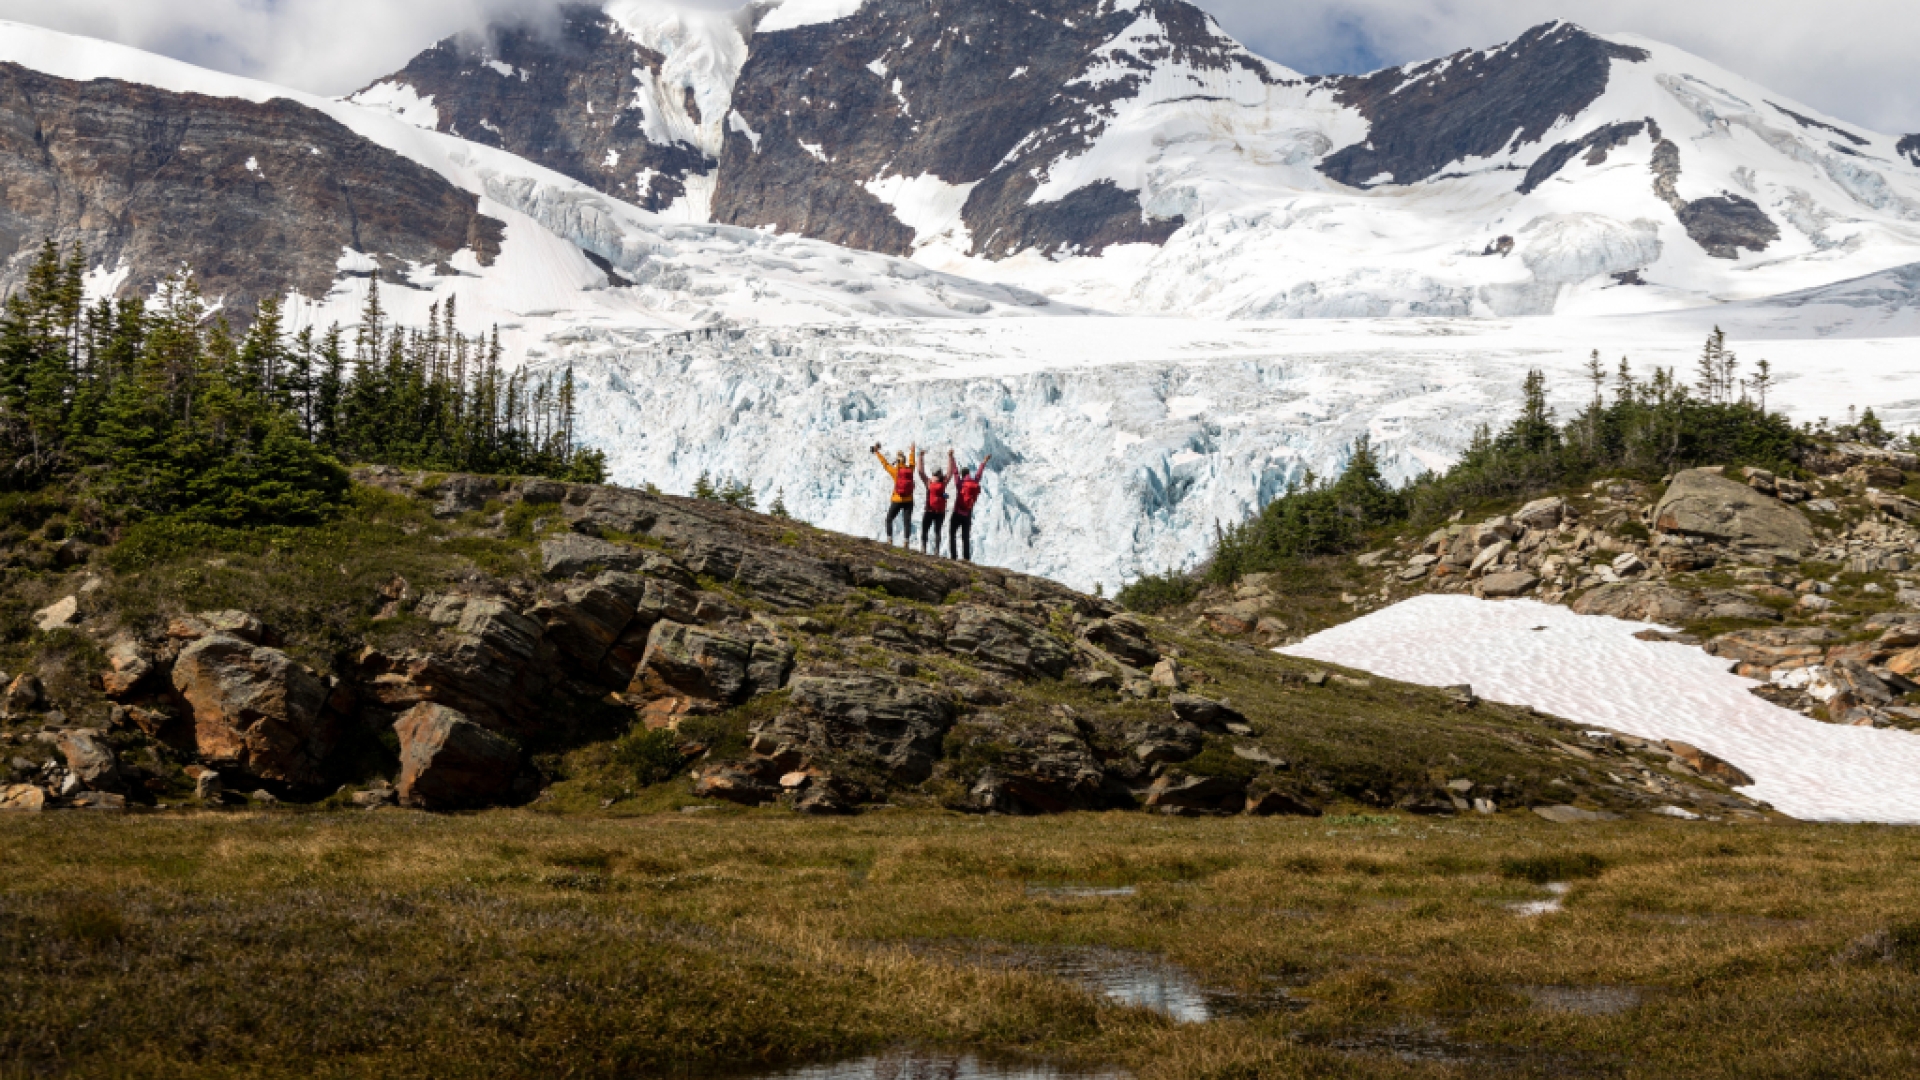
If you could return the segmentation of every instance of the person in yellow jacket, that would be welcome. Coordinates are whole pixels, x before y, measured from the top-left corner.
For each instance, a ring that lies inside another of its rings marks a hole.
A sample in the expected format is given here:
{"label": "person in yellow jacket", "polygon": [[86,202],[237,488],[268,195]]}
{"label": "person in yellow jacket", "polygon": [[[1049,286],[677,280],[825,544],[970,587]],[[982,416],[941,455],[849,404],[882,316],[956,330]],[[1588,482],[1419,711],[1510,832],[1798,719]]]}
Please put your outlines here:
{"label": "person in yellow jacket", "polygon": [[895,518],[900,518],[902,525],[904,546],[911,547],[917,486],[915,470],[918,464],[917,444],[912,446],[909,455],[896,455],[891,463],[882,452],[881,444],[875,443],[871,449],[893,481],[894,487],[886,522],[887,542],[892,543]]}

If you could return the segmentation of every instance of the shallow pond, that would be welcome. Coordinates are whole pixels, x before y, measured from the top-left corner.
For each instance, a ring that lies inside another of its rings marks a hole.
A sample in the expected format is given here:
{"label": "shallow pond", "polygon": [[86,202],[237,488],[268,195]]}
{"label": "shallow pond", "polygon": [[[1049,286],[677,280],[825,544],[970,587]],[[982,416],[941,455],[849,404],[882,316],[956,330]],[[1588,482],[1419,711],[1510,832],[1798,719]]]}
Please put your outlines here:
{"label": "shallow pond", "polygon": [[1205,986],[1187,970],[1153,953],[1100,947],[1036,947],[967,940],[914,943],[910,948],[922,957],[973,966],[1038,973],[1074,982],[1124,1005],[1151,1009],[1182,1023],[1202,1023],[1217,1018],[1301,1007],[1280,988],[1250,996]]}
{"label": "shallow pond", "polygon": [[875,1056],[836,1064],[809,1066],[781,1072],[761,1074],[754,1080],[1124,1080],[1127,1074],[1119,1072],[1076,1071],[1039,1063],[997,1062],[962,1053],[903,1048]]}

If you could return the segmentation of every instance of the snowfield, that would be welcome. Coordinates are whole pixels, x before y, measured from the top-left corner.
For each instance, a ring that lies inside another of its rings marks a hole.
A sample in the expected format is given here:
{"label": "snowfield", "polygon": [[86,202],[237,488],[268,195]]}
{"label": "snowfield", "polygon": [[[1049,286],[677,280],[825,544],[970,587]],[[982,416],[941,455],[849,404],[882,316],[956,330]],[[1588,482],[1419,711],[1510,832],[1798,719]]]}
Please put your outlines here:
{"label": "snowfield", "polygon": [[1746,793],[1797,819],[1920,824],[1920,734],[1824,724],[1770,704],[1747,692],[1754,682],[1728,673],[1726,662],[1685,644],[1639,641],[1631,635],[1652,625],[1572,613],[1566,608],[1525,600],[1497,602],[1452,595],[1417,596],[1277,651],[1289,655],[1369,671],[1388,678],[1434,686],[1470,683],[1479,696],[1504,703],[1531,706],[1573,721],[1645,738],[1688,742],[1735,764],[1756,780]]}

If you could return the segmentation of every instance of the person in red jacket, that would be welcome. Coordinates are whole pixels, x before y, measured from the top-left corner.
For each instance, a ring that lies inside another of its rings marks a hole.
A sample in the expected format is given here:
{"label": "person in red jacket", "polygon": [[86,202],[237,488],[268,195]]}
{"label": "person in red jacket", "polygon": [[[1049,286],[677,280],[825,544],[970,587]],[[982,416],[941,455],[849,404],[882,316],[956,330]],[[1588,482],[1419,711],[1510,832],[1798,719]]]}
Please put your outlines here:
{"label": "person in red jacket", "polygon": [[949,557],[971,562],[971,520],[976,503],[981,493],[981,480],[992,455],[983,458],[976,469],[959,469],[950,449],[949,454],[949,476],[958,476],[958,484],[952,509],[948,550]]}
{"label": "person in red jacket", "polygon": [[901,518],[903,528],[902,543],[904,547],[911,547],[913,527],[912,517],[916,498],[915,469],[918,463],[917,445],[912,447],[909,455],[897,455],[891,464],[881,450],[881,444],[875,443],[871,449],[893,481],[894,487],[886,523],[887,543],[892,543],[895,518]]}
{"label": "person in red jacket", "polygon": [[929,553],[929,537],[931,537],[931,554],[938,556],[941,552],[941,547],[948,508],[948,491],[953,474],[951,470],[952,454],[949,450],[949,468],[945,470],[936,469],[930,478],[926,471],[923,458],[918,465],[920,481],[926,486],[926,502],[921,524],[921,538],[923,554]]}

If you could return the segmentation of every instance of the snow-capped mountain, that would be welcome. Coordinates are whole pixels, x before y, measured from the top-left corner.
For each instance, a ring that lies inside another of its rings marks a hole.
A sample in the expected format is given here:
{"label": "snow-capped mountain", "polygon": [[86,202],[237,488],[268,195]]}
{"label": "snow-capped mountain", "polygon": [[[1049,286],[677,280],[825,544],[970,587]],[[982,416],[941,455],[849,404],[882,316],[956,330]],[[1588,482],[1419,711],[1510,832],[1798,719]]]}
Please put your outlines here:
{"label": "snow-capped mountain", "polygon": [[[911,0],[796,0],[695,17],[653,0],[622,0],[605,8],[569,7],[560,42],[532,45],[527,31],[499,30],[445,42],[355,98],[495,143],[608,191],[688,216],[829,240],[1103,309],[1241,318],[1424,315],[1469,316],[1662,310],[1795,291],[1920,260],[1920,136],[1897,139],[1849,126],[1672,47],[1550,23],[1503,45],[1355,77],[1307,78],[1252,54],[1184,0],[977,0],[958,6]],[[610,99],[602,68],[627,68],[628,90]]]}

